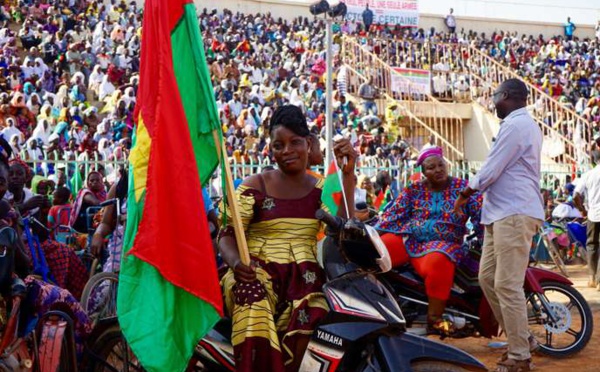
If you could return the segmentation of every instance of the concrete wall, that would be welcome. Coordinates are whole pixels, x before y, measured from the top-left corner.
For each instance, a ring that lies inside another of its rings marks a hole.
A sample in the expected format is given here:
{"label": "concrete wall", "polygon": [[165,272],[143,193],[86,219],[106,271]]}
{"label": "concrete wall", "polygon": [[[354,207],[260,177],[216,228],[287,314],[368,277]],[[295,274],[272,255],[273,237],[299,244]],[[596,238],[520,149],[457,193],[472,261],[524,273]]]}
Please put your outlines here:
{"label": "concrete wall", "polygon": [[600,15],[600,0],[480,0],[418,0],[420,13],[446,15],[450,8],[454,8],[454,14],[458,17],[497,19],[504,19],[524,22],[547,23],[565,23],[567,17],[571,17],[573,22],[578,26],[583,25],[595,25]]}
{"label": "concrete wall", "polygon": [[[440,117],[443,115],[447,117],[447,113],[442,110],[433,111],[434,103],[428,102],[413,101],[411,104],[411,111],[416,115],[420,117],[434,117],[433,113]],[[472,117],[472,111],[470,103],[441,103],[444,107],[454,114],[460,117],[464,121],[470,120]]]}
{"label": "concrete wall", "polygon": [[499,130],[499,119],[497,118],[477,104],[472,104],[472,115],[471,120],[465,122],[464,127],[465,155],[466,160],[473,161],[484,161],[492,145],[492,138],[496,136]]}
{"label": "concrete wall", "polygon": [[[502,30],[536,35],[540,34],[551,36],[564,33],[562,27],[567,15],[571,15],[577,26],[576,35],[582,37],[594,37],[594,19],[600,16],[600,0],[570,0],[569,4],[574,3],[573,7],[560,7],[556,0],[523,0],[519,1],[497,0],[421,0],[419,4],[421,11],[419,27],[428,28],[445,29],[443,18],[450,7],[454,4],[458,29],[472,30],[489,33]],[[273,16],[290,19],[301,15],[311,17],[307,6],[314,0],[220,0],[208,4],[204,1],[195,0],[199,9],[206,7],[210,9],[215,8],[219,10],[226,8],[236,12],[253,13],[270,11]],[[509,14],[514,14],[514,18],[501,18]],[[547,8],[544,3],[552,2]],[[476,13],[473,9],[480,9]],[[329,2],[335,4],[335,0]]]}
{"label": "concrete wall", "polygon": [[[457,16],[457,30],[465,29],[465,31],[472,30],[478,32],[484,32],[488,35],[495,31],[499,31],[518,32],[519,35],[523,34],[536,36],[541,34],[547,37],[558,35],[563,35],[563,27],[562,23],[549,23],[528,21],[521,21],[493,18],[481,18],[462,16]],[[431,14],[421,14],[420,21],[420,27],[427,29],[434,26],[436,30],[446,30],[444,23],[443,16]],[[581,38],[594,38],[594,26],[590,25],[578,25],[574,35]]]}
{"label": "concrete wall", "polygon": [[[491,138],[495,137],[500,129],[499,119],[476,103],[470,105],[472,109],[472,115],[470,120],[464,122],[465,159],[471,162],[483,162],[486,158],[490,150],[493,143]],[[542,172],[548,172],[569,173],[569,165],[564,165],[558,164],[553,160],[543,155],[542,158]]]}

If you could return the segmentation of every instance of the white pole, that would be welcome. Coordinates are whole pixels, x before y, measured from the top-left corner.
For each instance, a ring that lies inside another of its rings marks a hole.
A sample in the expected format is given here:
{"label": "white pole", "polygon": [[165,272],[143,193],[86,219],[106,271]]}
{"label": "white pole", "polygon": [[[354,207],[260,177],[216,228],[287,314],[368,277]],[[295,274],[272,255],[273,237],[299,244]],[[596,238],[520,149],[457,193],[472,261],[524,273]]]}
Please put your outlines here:
{"label": "white pole", "polygon": [[332,38],[333,29],[332,31],[333,19],[329,18],[326,18],[326,70],[326,144],[327,142],[326,153],[325,172],[326,172],[333,159],[333,114],[332,107],[333,85],[333,80],[332,76],[333,72],[333,54],[332,47],[333,43]]}

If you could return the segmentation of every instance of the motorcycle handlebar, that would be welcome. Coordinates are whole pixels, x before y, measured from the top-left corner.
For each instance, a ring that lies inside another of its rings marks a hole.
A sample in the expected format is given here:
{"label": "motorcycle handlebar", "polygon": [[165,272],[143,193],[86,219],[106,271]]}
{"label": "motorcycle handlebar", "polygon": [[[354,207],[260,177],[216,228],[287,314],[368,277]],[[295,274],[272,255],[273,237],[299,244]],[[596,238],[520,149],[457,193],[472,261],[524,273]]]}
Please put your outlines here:
{"label": "motorcycle handlebar", "polygon": [[343,222],[341,218],[336,216],[334,216],[321,209],[318,209],[315,215],[316,218],[324,223],[329,227],[333,229],[338,229],[342,226]]}
{"label": "motorcycle handlebar", "polygon": [[479,233],[475,232],[471,234],[466,237],[466,240],[469,241],[470,241],[476,238],[478,234]]}

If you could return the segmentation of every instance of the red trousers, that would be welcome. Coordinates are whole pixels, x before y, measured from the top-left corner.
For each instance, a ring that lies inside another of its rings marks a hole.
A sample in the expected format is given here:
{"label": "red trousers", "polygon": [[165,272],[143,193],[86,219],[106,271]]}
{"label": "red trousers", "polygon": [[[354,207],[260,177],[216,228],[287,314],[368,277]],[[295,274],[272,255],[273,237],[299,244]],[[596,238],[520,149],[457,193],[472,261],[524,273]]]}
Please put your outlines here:
{"label": "red trousers", "polygon": [[424,279],[426,291],[428,297],[446,301],[449,297],[451,289],[453,285],[455,265],[444,253],[438,252],[432,252],[417,258],[410,257],[406,250],[402,236],[389,233],[381,236],[389,252],[393,268],[410,262],[418,274]]}

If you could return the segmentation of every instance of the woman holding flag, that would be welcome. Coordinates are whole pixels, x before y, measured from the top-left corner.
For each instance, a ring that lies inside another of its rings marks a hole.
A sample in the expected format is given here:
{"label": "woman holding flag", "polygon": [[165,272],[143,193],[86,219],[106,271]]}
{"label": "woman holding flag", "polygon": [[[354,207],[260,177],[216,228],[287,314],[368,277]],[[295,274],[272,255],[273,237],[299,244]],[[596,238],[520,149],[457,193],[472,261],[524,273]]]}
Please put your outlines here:
{"label": "woman holding flag", "polygon": [[[325,276],[316,259],[316,236],[320,228],[320,222],[314,218],[316,210],[327,207],[320,201],[324,180],[318,180],[306,172],[312,141],[305,117],[298,107],[286,104],[274,112],[269,128],[273,155],[279,168],[246,178],[236,192],[243,226],[252,263],[248,266],[241,263],[232,226],[227,226],[222,230],[219,245],[222,256],[230,268],[222,281],[226,307],[233,320],[232,338],[238,371],[297,371],[314,326],[329,312],[321,290]],[[348,140],[341,140],[334,145],[334,153],[340,164],[345,163],[342,172],[342,181],[345,192],[348,197],[349,215],[353,214],[355,180],[354,173],[356,154]],[[339,215],[346,217],[346,206],[341,206],[338,210]]]}
{"label": "woman holding flag", "polygon": [[452,331],[452,324],[442,318],[453,283],[455,267],[465,255],[462,245],[464,237],[467,232],[466,225],[469,218],[479,234],[483,232],[479,223],[482,198],[478,193],[470,197],[461,215],[453,212],[454,203],[462,189],[467,185],[467,181],[449,176],[442,149],[438,147],[431,147],[421,151],[417,161],[417,166],[421,166],[425,180],[412,183],[403,190],[398,197],[382,216],[378,226],[379,230],[386,232],[381,238],[388,248],[394,267],[410,262],[425,282],[426,292],[429,300],[428,313],[428,323],[430,331],[444,334]]}

